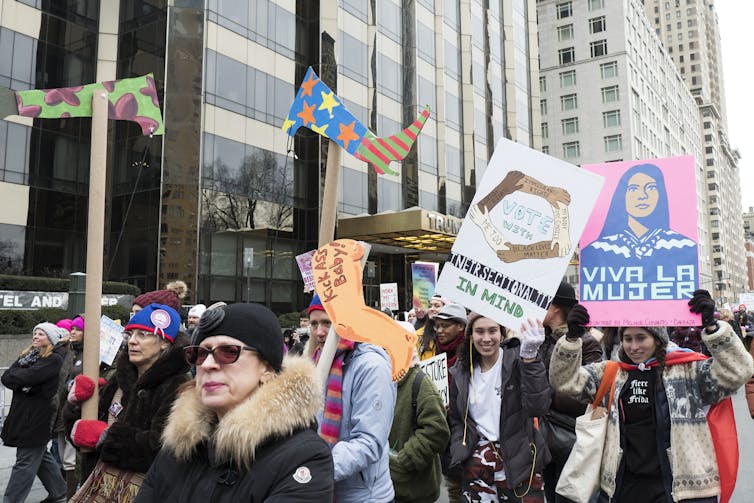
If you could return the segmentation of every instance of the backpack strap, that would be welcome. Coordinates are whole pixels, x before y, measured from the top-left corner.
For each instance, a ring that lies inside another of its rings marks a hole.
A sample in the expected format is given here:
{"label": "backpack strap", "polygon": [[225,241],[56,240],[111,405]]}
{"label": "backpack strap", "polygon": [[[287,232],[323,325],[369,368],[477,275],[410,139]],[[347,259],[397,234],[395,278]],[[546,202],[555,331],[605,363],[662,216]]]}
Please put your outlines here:
{"label": "backpack strap", "polygon": [[418,396],[420,389],[421,384],[425,374],[421,369],[419,369],[414,379],[412,386],[412,412],[413,410],[412,419],[412,429],[416,430],[417,424],[417,410]]}

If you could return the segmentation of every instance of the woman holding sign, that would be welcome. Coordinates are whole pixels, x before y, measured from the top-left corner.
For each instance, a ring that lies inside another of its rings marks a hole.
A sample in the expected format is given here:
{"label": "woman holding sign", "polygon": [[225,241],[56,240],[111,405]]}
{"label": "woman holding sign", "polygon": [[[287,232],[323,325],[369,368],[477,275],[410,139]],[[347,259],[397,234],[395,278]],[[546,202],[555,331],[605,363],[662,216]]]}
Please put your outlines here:
{"label": "woman holding sign", "polygon": [[[714,407],[746,382],[754,371],[754,363],[729,325],[714,319],[715,304],[706,290],[696,290],[689,305],[692,312],[701,314],[703,329],[702,338],[712,354],[711,358],[686,349],[668,350],[668,337],[665,327],[623,327],[618,329],[620,369],[616,377],[614,397],[608,420],[600,474],[600,502],[610,501],[615,503],[689,501],[696,503],[714,503],[722,493],[724,503],[734,487],[736,473],[726,469],[725,447],[714,426],[726,411]],[[606,368],[604,362],[580,366],[581,339],[590,318],[584,306],[576,305],[568,316],[569,333],[556,343],[550,367],[550,381],[555,388],[585,402],[592,401]],[[733,439],[723,439],[737,447],[733,427]],[[713,406],[708,416],[707,406]]]}
{"label": "woman holding sign", "polygon": [[[97,450],[83,456],[82,477],[94,470],[75,496],[73,501],[88,501],[88,497],[96,496],[108,501],[129,502],[135,497],[142,479],[160,450],[162,432],[179,386],[189,380],[189,365],[184,357],[183,348],[189,341],[179,330],[181,321],[178,313],[169,306],[152,303],[138,311],[125,327],[124,338],[127,344],[127,351],[122,351],[116,363],[116,372],[101,390],[99,397],[99,420],[80,420],[79,404],[92,397],[95,388],[93,380],[84,374],[77,376],[69,393],[64,418],[70,429],[70,437],[76,446]],[[108,480],[118,482],[105,484]]]}
{"label": "woman holding sign", "polygon": [[467,501],[495,502],[504,501],[520,502],[525,496],[527,502],[544,501],[540,473],[550,457],[543,438],[534,426],[533,418],[545,414],[550,406],[550,391],[543,363],[537,359],[537,352],[544,339],[544,327],[530,324],[522,329],[522,339],[510,338],[503,343],[505,329],[494,320],[472,312],[469,318],[465,340],[459,349],[458,360],[450,371],[453,377],[450,393],[449,421],[451,429],[448,470],[452,472],[461,469],[462,492]]}

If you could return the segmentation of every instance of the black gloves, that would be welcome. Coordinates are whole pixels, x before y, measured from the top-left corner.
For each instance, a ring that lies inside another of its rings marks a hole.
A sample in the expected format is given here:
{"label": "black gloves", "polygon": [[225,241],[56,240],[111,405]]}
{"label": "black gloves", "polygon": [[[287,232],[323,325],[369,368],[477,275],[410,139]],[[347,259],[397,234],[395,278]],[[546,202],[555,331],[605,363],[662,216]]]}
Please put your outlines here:
{"label": "black gloves", "polygon": [[715,303],[707,290],[698,290],[694,291],[692,299],[688,303],[690,312],[701,314],[702,324],[705,327],[717,324],[714,316],[715,310]]}
{"label": "black gloves", "polygon": [[576,338],[583,336],[587,329],[585,326],[589,323],[590,319],[589,313],[584,306],[580,304],[575,304],[570,310],[567,316],[566,321],[568,329],[567,337]]}

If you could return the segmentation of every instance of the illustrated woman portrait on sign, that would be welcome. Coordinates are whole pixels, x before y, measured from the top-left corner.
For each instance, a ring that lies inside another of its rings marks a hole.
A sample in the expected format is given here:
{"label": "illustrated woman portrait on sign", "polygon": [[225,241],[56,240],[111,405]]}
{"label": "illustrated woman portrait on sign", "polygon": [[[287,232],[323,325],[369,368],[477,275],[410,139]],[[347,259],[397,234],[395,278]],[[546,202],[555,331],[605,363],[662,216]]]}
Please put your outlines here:
{"label": "illustrated woman portrait on sign", "polygon": [[619,181],[613,195],[603,227],[598,237],[581,250],[581,276],[583,300],[668,300],[690,298],[696,286],[698,264],[697,243],[692,239],[670,228],[670,212],[665,177],[659,167],[653,164],[641,164],[628,169]]}

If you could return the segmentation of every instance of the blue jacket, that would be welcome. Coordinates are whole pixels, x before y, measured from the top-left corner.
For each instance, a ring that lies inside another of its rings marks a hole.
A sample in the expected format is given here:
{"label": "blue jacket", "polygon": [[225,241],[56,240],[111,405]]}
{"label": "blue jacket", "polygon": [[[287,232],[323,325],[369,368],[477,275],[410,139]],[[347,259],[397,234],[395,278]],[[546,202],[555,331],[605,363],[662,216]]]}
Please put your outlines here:
{"label": "blue jacket", "polygon": [[[394,492],[389,469],[389,444],[388,439],[392,423],[397,391],[391,377],[392,369],[388,355],[383,349],[369,344],[357,343],[354,350],[345,358],[343,370],[342,399],[343,413],[340,428],[339,440],[332,450],[334,465],[335,493],[338,503],[378,503],[394,501]],[[319,411],[317,418],[321,425],[323,410]]]}

